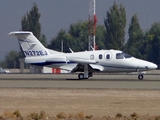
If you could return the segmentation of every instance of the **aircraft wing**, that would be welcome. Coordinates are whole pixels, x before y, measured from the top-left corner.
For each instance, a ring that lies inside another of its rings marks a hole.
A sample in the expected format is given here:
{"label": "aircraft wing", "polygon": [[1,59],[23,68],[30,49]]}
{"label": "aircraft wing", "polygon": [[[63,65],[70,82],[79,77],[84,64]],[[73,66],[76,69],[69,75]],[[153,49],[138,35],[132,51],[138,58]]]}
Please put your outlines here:
{"label": "aircraft wing", "polygon": [[94,64],[89,64],[90,68],[92,68],[92,70],[97,71],[104,71],[104,67],[100,65]]}
{"label": "aircraft wing", "polygon": [[61,69],[70,71],[75,72],[74,69],[76,68],[77,64],[67,64],[59,67],[61,68]]}
{"label": "aircraft wing", "polygon": [[81,64],[94,64],[98,62],[94,60],[92,60],[80,58],[69,57],[69,58],[66,59],[69,60],[71,62],[73,62]]}
{"label": "aircraft wing", "polygon": [[88,64],[88,70],[92,72],[95,71],[103,71],[104,70],[103,66],[97,64],[98,62],[94,60],[80,58],[72,57],[68,57],[67,60],[71,62],[73,62],[77,64],[71,71],[72,72],[78,72],[78,71],[82,72],[84,69],[84,64]]}
{"label": "aircraft wing", "polygon": [[[100,65],[94,64],[88,64],[88,70],[89,72],[93,72],[104,71],[104,67]],[[83,72],[84,70],[84,64],[78,64],[72,68],[71,72]]]}

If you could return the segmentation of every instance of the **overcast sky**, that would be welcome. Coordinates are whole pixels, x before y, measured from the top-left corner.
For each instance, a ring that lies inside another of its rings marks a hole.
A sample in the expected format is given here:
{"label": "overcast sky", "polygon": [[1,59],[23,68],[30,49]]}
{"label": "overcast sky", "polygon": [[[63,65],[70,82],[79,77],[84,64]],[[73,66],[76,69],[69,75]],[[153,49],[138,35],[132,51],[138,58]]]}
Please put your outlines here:
{"label": "overcast sky", "polygon": [[[68,29],[71,23],[75,23],[80,20],[85,21],[83,20],[88,20],[88,18],[89,0],[24,0],[1,0],[0,9],[0,38],[1,36],[0,43],[0,61],[4,59],[5,55],[12,50],[19,50],[19,48],[18,43],[16,38],[12,36],[8,36],[7,34],[12,31],[20,30],[21,28],[21,17],[25,15],[26,15],[27,11],[30,11],[32,7],[34,2],[36,3],[39,9],[39,13],[41,13],[40,24],[41,22],[42,33],[46,35],[48,42],[61,30],[59,29]],[[137,13],[141,27],[144,31],[146,31],[150,29],[152,24],[155,22],[159,22],[160,20],[160,0],[100,0],[96,0],[96,14],[98,18],[98,24],[103,24],[104,17],[106,16],[106,12],[113,6],[114,1],[118,4],[122,4],[126,9],[127,20],[126,35],[127,37],[127,30],[132,16],[136,13]]]}

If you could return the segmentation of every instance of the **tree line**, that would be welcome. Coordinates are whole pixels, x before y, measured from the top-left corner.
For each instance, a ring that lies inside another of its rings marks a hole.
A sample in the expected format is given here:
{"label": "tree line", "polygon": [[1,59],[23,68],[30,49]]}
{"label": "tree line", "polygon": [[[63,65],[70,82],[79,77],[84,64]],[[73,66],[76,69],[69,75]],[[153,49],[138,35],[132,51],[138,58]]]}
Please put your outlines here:
{"label": "tree line", "polygon": [[[105,16],[104,19],[104,24],[96,26],[96,44],[99,50],[100,49],[114,49],[121,50],[125,52],[130,54],[135,57],[153,62],[157,64],[160,68],[160,22],[156,22],[152,24],[151,28],[147,31],[143,31],[140,26],[137,14],[135,13],[132,17],[129,24],[128,33],[129,38],[125,41],[125,37],[126,17],[126,12],[125,8],[122,4],[118,4],[114,2],[113,6],[110,7],[109,11],[107,11]],[[71,24],[67,30],[63,29],[62,29],[51,39],[49,44],[47,44],[47,40],[45,35],[41,33],[41,25],[39,21],[41,14],[39,13],[38,6],[34,2],[33,6],[29,12],[21,18],[21,30],[26,31],[31,31],[40,41],[43,45],[49,48],[54,50],[61,51],[61,43],[63,40],[63,52],[70,52],[69,48],[71,48],[74,52],[88,50],[88,21],[79,21]],[[23,58],[24,56],[22,52],[18,51],[11,51],[5,56],[5,60],[0,63],[1,66],[7,68],[19,68],[19,58]],[[13,63],[17,63],[18,64],[13,64]]]}

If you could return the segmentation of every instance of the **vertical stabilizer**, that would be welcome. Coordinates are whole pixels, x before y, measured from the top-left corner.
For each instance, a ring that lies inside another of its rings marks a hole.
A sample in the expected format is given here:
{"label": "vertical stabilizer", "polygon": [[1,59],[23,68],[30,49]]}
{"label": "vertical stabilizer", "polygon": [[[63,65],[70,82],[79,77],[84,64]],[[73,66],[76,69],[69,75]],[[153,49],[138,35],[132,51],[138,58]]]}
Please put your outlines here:
{"label": "vertical stabilizer", "polygon": [[10,32],[9,35],[13,35],[17,37],[18,39],[19,44],[21,47],[23,51],[25,56],[28,57],[35,57],[46,56],[50,54],[48,51],[40,42],[33,34],[32,32],[24,31],[17,31],[15,32]]}

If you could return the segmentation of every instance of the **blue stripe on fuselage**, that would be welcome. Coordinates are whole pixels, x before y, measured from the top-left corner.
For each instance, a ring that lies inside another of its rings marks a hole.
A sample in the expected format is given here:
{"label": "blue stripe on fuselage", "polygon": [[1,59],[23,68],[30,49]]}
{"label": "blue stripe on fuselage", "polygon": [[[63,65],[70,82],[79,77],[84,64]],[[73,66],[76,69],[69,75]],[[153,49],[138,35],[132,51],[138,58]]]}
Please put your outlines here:
{"label": "blue stripe on fuselage", "polygon": [[67,62],[61,61],[63,62],[45,62],[35,63],[31,63],[32,65],[41,66],[51,65],[54,64],[52,65],[57,64],[73,64],[75,62]]}

